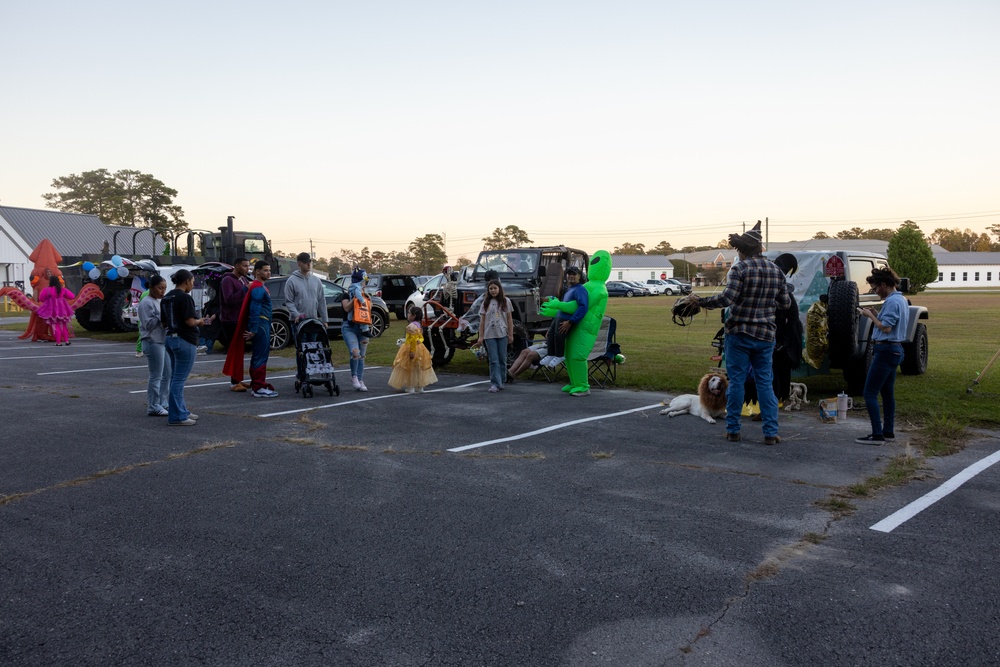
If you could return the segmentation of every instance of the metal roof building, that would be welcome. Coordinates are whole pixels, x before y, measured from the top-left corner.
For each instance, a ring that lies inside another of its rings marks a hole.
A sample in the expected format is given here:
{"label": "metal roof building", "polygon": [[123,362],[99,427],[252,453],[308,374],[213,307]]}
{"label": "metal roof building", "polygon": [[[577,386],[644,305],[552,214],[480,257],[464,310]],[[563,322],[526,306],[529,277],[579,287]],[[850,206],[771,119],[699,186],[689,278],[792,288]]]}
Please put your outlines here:
{"label": "metal roof building", "polygon": [[145,255],[159,254],[164,249],[164,241],[148,229],[105,225],[99,218],[93,215],[69,213],[48,209],[34,209],[0,206],[0,279],[5,285],[25,280],[32,267],[29,257],[34,248],[44,239],[49,239],[64,258],[77,257],[84,254],[101,254],[106,242],[111,253],[126,255],[138,254]]}

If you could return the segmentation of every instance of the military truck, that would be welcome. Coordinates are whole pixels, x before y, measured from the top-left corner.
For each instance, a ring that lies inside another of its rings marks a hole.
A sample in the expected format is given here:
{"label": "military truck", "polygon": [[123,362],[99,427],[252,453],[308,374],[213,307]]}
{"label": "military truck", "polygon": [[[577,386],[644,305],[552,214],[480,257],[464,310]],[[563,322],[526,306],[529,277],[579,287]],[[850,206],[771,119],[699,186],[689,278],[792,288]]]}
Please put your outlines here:
{"label": "military truck", "polygon": [[[866,280],[874,268],[888,267],[887,257],[877,253],[853,251],[799,251],[787,253],[769,251],[763,254],[784,268],[788,282],[795,288],[793,294],[798,304],[807,345],[810,337],[810,326],[816,327],[816,317],[811,325],[807,313],[817,301],[824,300],[827,304],[826,326],[828,330],[825,349],[819,348],[821,359],[814,360],[818,365],[814,366],[804,361],[793,374],[794,379],[829,373],[833,369],[842,370],[849,394],[857,396],[862,393],[874,349],[871,337],[873,324],[869,318],[860,316],[857,309],[871,307],[878,310],[884,302],[869,287]],[[919,375],[926,372],[929,351],[926,321],[929,317],[928,308],[910,303],[906,341],[903,345],[904,358],[899,370],[906,375]],[[903,278],[900,292],[907,293],[909,281]]]}
{"label": "military truck", "polygon": [[478,338],[478,313],[471,310],[477,300],[486,290],[486,271],[496,270],[506,296],[513,304],[514,341],[508,348],[508,359],[512,359],[524,349],[533,337],[544,336],[552,319],[539,314],[540,305],[550,297],[559,298],[566,290],[565,269],[575,265],[585,276],[590,257],[584,251],[563,246],[545,246],[482,251],[474,264],[465,267],[433,293],[424,295],[424,342],[431,352],[434,365],[438,367],[448,364],[457,349],[468,349]]}
{"label": "military truck", "polygon": [[[240,232],[234,230],[233,216],[228,216],[226,225],[215,232],[204,230],[186,230],[172,237],[170,245],[171,254],[143,256],[135,253],[137,235],[145,233],[153,234],[154,240],[158,238],[154,230],[147,228],[136,229],[132,236],[131,253],[126,255],[127,243],[123,237],[120,252],[118,237],[121,231],[115,233],[112,246],[105,253],[97,255],[82,255],[80,263],[62,270],[69,288],[77,291],[86,283],[95,283],[104,292],[104,299],[94,299],[76,312],[76,319],[86,330],[132,332],[138,329],[135,312],[139,297],[144,290],[149,278],[156,272],[167,276],[180,268],[194,270],[203,265],[217,266],[221,264],[230,265],[238,257],[244,257],[253,262],[259,259],[267,260],[272,266],[272,275],[280,275],[282,270],[280,263],[276,263],[268,240],[260,232]],[[212,286],[204,281],[219,272],[213,270],[200,272],[204,278],[196,288],[205,290],[194,297],[199,306],[207,299],[199,298],[200,294],[211,295]],[[90,262],[96,266],[90,271],[83,271],[83,262]],[[177,252],[180,246],[186,252]]]}

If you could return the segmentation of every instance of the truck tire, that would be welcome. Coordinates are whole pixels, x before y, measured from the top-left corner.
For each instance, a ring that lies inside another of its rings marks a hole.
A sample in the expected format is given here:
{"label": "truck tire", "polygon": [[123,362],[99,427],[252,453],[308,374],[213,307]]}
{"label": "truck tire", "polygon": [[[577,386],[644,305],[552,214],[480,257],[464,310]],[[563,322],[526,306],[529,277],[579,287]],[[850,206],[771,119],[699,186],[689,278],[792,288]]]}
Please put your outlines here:
{"label": "truck tire", "polygon": [[903,344],[903,358],[900,368],[903,375],[921,375],[925,373],[927,368],[928,356],[929,348],[927,330],[925,324],[917,324],[913,342]]}
{"label": "truck tire", "polygon": [[432,354],[432,367],[437,368],[446,366],[450,361],[454,355],[455,350],[454,337],[454,330],[442,327],[425,327],[423,332],[424,340],[424,344]]}
{"label": "truck tire", "polygon": [[138,326],[129,322],[124,319],[124,311],[129,306],[131,295],[130,290],[126,288],[113,291],[110,295],[104,302],[103,322],[104,321],[110,324],[110,328],[116,331],[128,333],[138,331]]}
{"label": "truck tire", "polygon": [[866,343],[865,352],[861,358],[847,365],[843,370],[843,374],[847,387],[847,393],[852,396],[862,396],[869,369],[872,361],[875,344],[870,340]]}
{"label": "truck tire", "polygon": [[[76,320],[85,330],[93,332],[107,331],[110,327],[106,323],[103,318],[104,301],[101,299],[93,299],[91,302],[76,310],[75,315]],[[102,318],[95,321],[91,319],[92,308],[97,312],[102,313]]]}
{"label": "truck tire", "polygon": [[839,280],[831,283],[829,290],[828,313],[829,332],[828,336],[831,365],[838,368],[846,368],[867,351],[858,341],[859,321],[858,307],[859,301],[857,284],[852,281],[843,281]]}

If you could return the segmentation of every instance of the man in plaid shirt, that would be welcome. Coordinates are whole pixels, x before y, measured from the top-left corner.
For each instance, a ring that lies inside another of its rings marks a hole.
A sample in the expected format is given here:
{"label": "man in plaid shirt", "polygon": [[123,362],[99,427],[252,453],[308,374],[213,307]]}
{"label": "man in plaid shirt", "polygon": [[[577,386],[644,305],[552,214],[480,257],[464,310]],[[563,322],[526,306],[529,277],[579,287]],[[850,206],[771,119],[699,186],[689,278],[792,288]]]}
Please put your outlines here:
{"label": "man in plaid shirt", "polygon": [[727,440],[733,442],[740,441],[741,416],[744,398],[744,386],[750,368],[753,369],[763,421],[764,445],[778,444],[778,403],[772,385],[772,360],[776,334],[775,312],[777,307],[787,308],[790,303],[785,275],[774,263],[762,256],[761,225],[760,220],[755,227],[744,235],[730,234],[730,245],[738,250],[740,261],[731,268],[724,291],[712,297],[694,299],[700,307],[709,309],[730,306],[725,325],[725,357],[729,386],[727,392]]}

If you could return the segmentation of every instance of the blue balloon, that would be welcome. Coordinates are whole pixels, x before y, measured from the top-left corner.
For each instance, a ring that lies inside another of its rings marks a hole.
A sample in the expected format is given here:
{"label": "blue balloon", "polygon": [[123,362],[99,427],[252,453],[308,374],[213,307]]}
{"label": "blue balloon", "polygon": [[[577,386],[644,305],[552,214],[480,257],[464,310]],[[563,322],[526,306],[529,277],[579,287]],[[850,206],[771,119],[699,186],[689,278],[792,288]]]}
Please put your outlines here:
{"label": "blue balloon", "polygon": [[88,261],[83,263],[82,267],[83,271],[89,274],[89,272],[96,266],[91,262]]}
{"label": "blue balloon", "polygon": [[107,271],[107,276],[109,280],[117,280],[119,276],[118,277],[118,272],[116,268],[112,268]]}
{"label": "blue balloon", "polygon": [[111,259],[112,264],[116,267],[119,267],[123,265],[123,261],[121,257],[118,255],[114,255]]}

